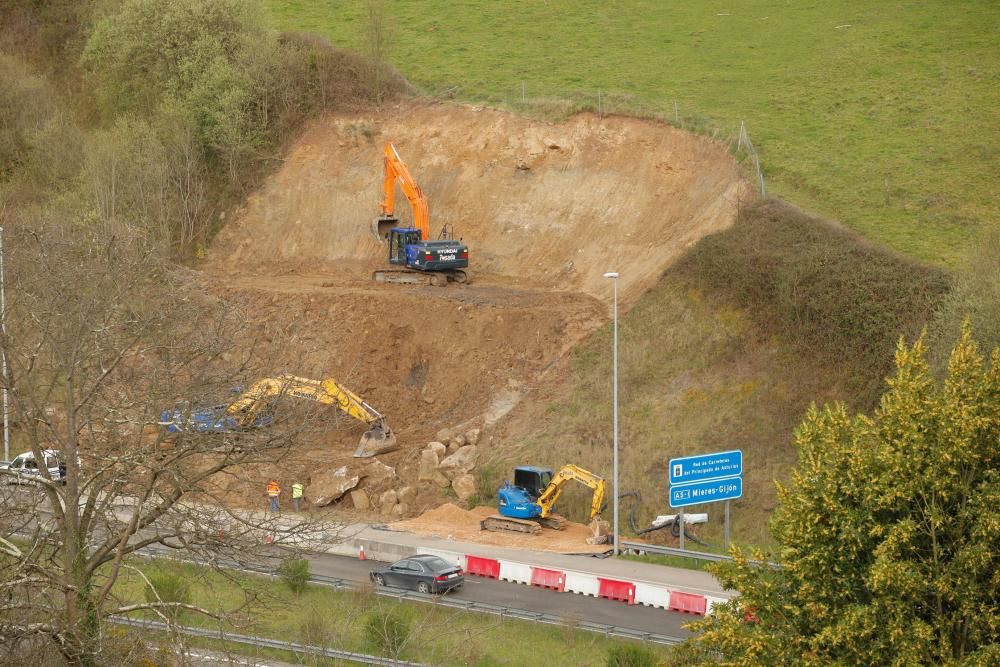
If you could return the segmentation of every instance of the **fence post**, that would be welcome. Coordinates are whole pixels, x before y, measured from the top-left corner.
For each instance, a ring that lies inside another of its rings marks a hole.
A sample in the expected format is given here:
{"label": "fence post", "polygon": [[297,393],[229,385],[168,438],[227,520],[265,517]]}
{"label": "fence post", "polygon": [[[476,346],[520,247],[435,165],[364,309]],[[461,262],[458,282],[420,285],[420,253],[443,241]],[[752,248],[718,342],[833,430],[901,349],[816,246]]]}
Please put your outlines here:
{"label": "fence post", "polygon": [[758,182],[760,197],[767,197],[766,185],[760,164],[759,157],[746,129],[745,121],[741,120],[738,141],[737,150],[745,149],[753,161]]}

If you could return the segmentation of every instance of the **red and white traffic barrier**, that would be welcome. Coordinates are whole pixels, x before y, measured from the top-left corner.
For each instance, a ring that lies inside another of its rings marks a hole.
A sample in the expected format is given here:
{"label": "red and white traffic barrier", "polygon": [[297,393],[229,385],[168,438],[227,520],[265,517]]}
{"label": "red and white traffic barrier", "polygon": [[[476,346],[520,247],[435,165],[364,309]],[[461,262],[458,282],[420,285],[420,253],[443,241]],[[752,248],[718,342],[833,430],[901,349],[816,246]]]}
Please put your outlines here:
{"label": "red and white traffic barrier", "polygon": [[635,598],[635,584],[631,582],[598,577],[598,596],[606,599],[622,601],[628,604],[634,604]]}
{"label": "red and white traffic barrier", "polygon": [[562,571],[538,567],[531,567],[531,586],[536,587],[544,588],[561,592],[565,591],[566,576]]}
{"label": "red and white traffic barrier", "polygon": [[493,579],[499,579],[500,575],[500,562],[495,559],[466,555],[466,563],[465,572],[470,575],[481,576]]}
{"label": "red and white traffic barrier", "polygon": [[527,585],[559,592],[568,592],[620,601],[629,604],[639,604],[674,611],[699,615],[710,614],[712,605],[727,602],[725,598],[708,596],[672,590],[665,586],[646,582],[614,579],[587,573],[541,567],[520,562],[432,549],[423,551],[456,563],[466,574]]}

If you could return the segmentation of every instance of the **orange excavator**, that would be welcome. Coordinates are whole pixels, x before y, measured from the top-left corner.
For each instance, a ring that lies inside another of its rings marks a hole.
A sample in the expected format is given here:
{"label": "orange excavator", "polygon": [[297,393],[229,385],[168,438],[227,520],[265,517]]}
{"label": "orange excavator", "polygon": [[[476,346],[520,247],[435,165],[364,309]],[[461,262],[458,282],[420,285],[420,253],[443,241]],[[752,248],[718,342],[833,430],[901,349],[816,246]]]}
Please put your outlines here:
{"label": "orange excavator", "polygon": [[[430,240],[429,213],[426,197],[391,142],[384,147],[384,175],[383,180],[384,198],[380,206],[380,216],[375,220],[373,231],[380,242],[388,241],[390,268],[375,270],[373,277],[378,282],[443,285],[448,282],[465,283],[470,282],[468,247],[453,238],[450,226],[445,227],[437,240]],[[394,216],[395,188],[397,180],[410,204],[413,214],[413,227],[400,227],[398,218]]]}

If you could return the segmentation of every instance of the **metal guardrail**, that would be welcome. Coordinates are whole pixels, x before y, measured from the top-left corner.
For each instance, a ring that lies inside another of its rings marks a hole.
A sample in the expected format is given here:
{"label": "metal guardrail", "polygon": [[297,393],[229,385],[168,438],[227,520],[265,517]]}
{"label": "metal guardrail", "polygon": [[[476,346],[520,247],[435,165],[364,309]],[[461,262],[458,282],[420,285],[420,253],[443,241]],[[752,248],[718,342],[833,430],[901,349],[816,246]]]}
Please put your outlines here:
{"label": "metal guardrail", "polygon": [[[634,542],[625,541],[621,541],[620,545],[622,549],[633,551],[690,558],[700,560],[715,562],[728,561],[733,561],[732,557],[726,555],[660,546]],[[753,565],[758,565],[765,564],[772,568],[780,569],[782,565],[771,562],[762,563],[755,560],[749,560],[748,562]]]}
{"label": "metal guardrail", "polygon": [[701,560],[717,562],[722,561],[732,561],[731,557],[726,555],[682,549],[647,544],[635,542],[623,541],[620,544],[621,548],[633,551],[640,551],[644,552],[664,555],[679,556]]}
{"label": "metal guardrail", "polygon": [[175,631],[188,635],[215,639],[259,647],[277,649],[302,654],[309,654],[372,665],[391,667],[428,667],[423,664],[366,654],[264,638],[230,633],[224,633],[214,630],[190,626],[170,626],[162,622],[118,616],[110,618],[111,622],[121,625],[136,627],[148,630]]}

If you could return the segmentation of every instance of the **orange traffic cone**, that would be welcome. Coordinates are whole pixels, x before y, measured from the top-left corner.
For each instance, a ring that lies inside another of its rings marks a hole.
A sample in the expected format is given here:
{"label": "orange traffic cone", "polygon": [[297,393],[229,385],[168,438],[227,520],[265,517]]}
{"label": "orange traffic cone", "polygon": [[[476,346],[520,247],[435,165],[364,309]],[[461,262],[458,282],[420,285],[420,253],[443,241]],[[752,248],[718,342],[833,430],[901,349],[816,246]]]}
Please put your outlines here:
{"label": "orange traffic cone", "polygon": [[366,558],[363,544],[360,545],[359,556],[359,560],[363,560],[362,561],[366,560]]}

